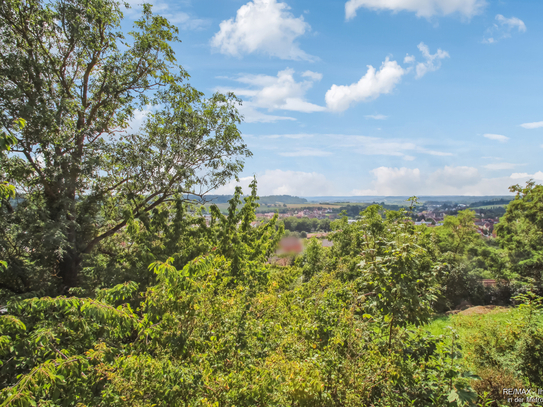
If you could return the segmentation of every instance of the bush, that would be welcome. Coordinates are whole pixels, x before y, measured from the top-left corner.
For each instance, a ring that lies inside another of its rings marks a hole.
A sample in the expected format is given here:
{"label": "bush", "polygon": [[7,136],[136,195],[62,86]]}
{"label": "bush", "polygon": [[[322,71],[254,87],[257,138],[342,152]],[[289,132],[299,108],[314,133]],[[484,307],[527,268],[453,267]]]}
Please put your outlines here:
{"label": "bush", "polygon": [[486,372],[490,369],[495,378],[501,375],[515,377],[527,386],[543,386],[543,327],[537,317],[541,312],[541,299],[529,294],[516,297],[516,299],[524,302],[519,309],[511,312],[511,320],[504,326],[501,322],[489,320],[481,326],[479,331],[467,339],[467,345],[473,356],[473,362],[480,371]]}

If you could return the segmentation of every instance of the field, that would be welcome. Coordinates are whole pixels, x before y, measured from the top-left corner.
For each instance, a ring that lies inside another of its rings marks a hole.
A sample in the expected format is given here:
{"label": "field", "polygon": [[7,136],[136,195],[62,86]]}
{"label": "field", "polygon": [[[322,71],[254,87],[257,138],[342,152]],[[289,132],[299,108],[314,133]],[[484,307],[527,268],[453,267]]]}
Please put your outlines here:
{"label": "field", "polygon": [[343,205],[344,204],[333,204],[327,203],[329,204],[308,203],[305,203],[301,204],[287,204],[287,208],[291,209],[308,208],[323,208],[330,209],[337,208]]}
{"label": "field", "polygon": [[[276,205],[269,206],[265,204],[259,207],[256,212],[262,213],[263,212],[274,212],[278,209],[280,212],[284,212],[287,210],[291,210],[295,211],[301,208],[314,208],[337,209],[341,206],[348,205],[344,203],[338,204],[329,204],[307,203],[303,203],[301,204],[289,204],[285,207],[282,205],[274,204]],[[225,212],[230,204],[227,203],[216,204],[221,212]],[[213,204],[205,204],[206,209],[208,208]]]}
{"label": "field", "polygon": [[468,209],[492,209],[501,208],[505,208],[508,206],[505,204],[501,205],[489,205],[481,206],[470,208]]}

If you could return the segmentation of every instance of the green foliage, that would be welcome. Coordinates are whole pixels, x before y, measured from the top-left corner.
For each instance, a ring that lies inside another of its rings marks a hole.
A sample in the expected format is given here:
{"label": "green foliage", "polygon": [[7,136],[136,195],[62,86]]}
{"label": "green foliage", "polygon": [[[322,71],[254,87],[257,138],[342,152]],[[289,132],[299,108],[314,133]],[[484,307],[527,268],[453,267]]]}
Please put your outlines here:
{"label": "green foliage", "polygon": [[522,187],[518,185],[511,187],[511,191],[517,194],[508,206],[506,213],[496,228],[500,244],[506,251],[510,265],[511,272],[516,274],[518,279],[543,295],[543,185],[537,185],[533,182],[528,182],[526,186]]}
{"label": "green foliage", "polygon": [[[7,132],[3,131],[0,131],[0,157],[3,157],[5,153],[11,150],[11,147],[17,143],[16,137],[8,130]],[[0,207],[4,200],[15,197],[15,187],[4,180],[7,174],[1,173],[0,176],[2,179],[0,183]],[[14,121],[14,128],[22,129],[25,124],[25,119],[19,119]]]}
{"label": "green foliage", "polygon": [[445,216],[443,224],[443,227],[436,229],[438,244],[442,252],[451,252],[455,254],[463,254],[469,245],[479,240],[479,236],[476,227],[474,223],[475,219],[475,212],[468,209],[461,211],[459,211],[457,216]]}
{"label": "green foliage", "polygon": [[367,298],[370,314],[381,315],[382,322],[390,328],[390,339],[395,326],[403,327],[409,324],[424,324],[432,311],[431,305],[439,292],[439,282],[438,278],[441,273],[442,265],[434,261],[430,252],[425,248],[428,244],[428,237],[413,226],[403,209],[397,212],[388,211],[384,220],[378,205],[372,205],[362,212],[360,221],[347,225],[343,219],[335,227],[342,227],[342,232],[335,234],[332,238],[334,242],[333,253],[344,264],[345,278],[355,280],[363,302]]}
{"label": "green foliage", "polygon": [[282,222],[286,231],[287,230],[293,232],[304,232],[308,233],[315,232],[328,232],[331,230],[330,223],[330,219],[321,219],[302,217],[301,218],[293,217],[289,217],[282,219]]}
{"label": "green foliage", "polygon": [[323,247],[320,241],[316,238],[312,238],[307,245],[305,250],[301,256],[297,260],[297,266],[301,267],[304,280],[305,282],[312,278],[316,274],[325,270],[328,261],[327,256],[327,249]]}
{"label": "green foliage", "polygon": [[473,362],[478,369],[494,369],[505,372],[525,382],[526,386],[543,386],[543,330],[542,319],[536,317],[541,315],[543,310],[542,299],[531,293],[515,296],[516,301],[522,301],[520,307],[510,314],[507,324],[500,321],[489,320],[479,328],[478,332],[474,333],[468,340],[468,346],[473,355]]}
{"label": "green foliage", "polygon": [[[1,153],[0,165],[22,198],[15,208],[1,208],[1,260],[9,259],[8,279],[2,276],[1,287],[15,293],[23,293],[50,286],[52,292],[77,286],[85,256],[96,253],[99,244],[128,227],[131,222],[145,217],[162,204],[178,197],[199,196],[225,183],[241,171],[244,157],[250,156],[237,127],[240,122],[237,106],[240,101],[233,95],[215,94],[208,98],[185,82],[189,75],[176,62],[171,43],[176,40],[177,28],[162,17],[152,13],[148,4],[126,39],[121,32],[122,11],[116,0],[30,1],[7,0],[0,3],[0,40],[3,46],[0,58],[0,120],[4,126],[19,117],[26,121],[25,129],[9,128],[16,140],[8,154]],[[138,111],[148,111],[146,122],[138,129],[129,129],[129,123]]]}
{"label": "green foliage", "polygon": [[[314,238],[299,262],[300,268],[276,268],[266,262],[282,232],[272,221],[256,228],[251,227],[256,207],[256,182],[239,211],[241,191],[237,190],[226,217],[213,208],[210,225],[201,224],[200,230],[213,244],[210,253],[191,259],[181,268],[175,267],[176,257],[153,261],[150,268],[156,276],[155,284],[140,294],[135,282],[97,291],[95,298],[66,297],[25,299],[8,303],[9,315],[2,318],[1,384],[0,401],[7,405],[65,405],[142,406],[283,405],[316,406],[463,405],[473,399],[467,374],[460,364],[457,349],[448,347],[446,339],[428,335],[410,324],[422,322],[434,288],[432,281],[435,266],[424,249],[414,247],[425,239],[400,213],[391,213],[383,220],[376,207],[370,208],[359,223],[335,234],[334,239],[340,242],[359,237],[360,250],[355,266],[356,275],[349,279],[344,266],[351,264],[346,257],[336,258]],[[397,285],[378,287],[379,293],[366,302],[359,294],[374,279],[380,284],[397,276],[401,277]],[[363,258],[369,264],[361,268],[356,266]],[[305,283],[298,283],[303,274]]]}

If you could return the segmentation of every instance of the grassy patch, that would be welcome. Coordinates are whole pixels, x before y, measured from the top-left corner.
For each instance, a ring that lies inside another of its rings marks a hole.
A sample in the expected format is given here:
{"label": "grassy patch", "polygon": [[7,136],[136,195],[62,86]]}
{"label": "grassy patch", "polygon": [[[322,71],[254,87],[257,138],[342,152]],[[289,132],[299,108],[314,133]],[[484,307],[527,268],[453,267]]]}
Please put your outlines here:
{"label": "grassy patch", "polygon": [[478,331],[480,326],[488,322],[494,322],[506,324],[512,319],[516,317],[517,310],[512,308],[497,308],[495,309],[483,314],[473,313],[467,312],[449,316],[445,315],[436,316],[427,326],[427,330],[436,335],[447,334],[447,327],[451,327],[456,330],[460,337],[460,340]]}

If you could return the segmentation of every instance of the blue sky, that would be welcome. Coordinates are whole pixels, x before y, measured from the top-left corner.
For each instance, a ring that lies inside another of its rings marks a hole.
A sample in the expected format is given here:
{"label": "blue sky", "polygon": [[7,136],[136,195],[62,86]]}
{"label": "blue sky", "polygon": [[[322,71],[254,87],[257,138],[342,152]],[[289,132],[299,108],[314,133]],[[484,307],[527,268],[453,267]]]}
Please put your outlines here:
{"label": "blue sky", "polygon": [[[174,45],[178,61],[190,72],[192,85],[210,95],[215,91],[233,91],[245,101],[241,109],[245,117],[241,131],[254,156],[247,160],[240,182],[245,187],[256,173],[260,195],[285,194],[304,196],[335,195],[500,195],[508,193],[508,186],[532,179],[543,181],[540,157],[543,151],[543,51],[543,0],[346,0],[342,1],[296,0],[191,0],[182,1],[154,0],[154,11],[164,15],[179,27],[182,43]],[[138,0],[132,0],[133,7],[126,15],[132,19],[138,14]],[[216,192],[230,194],[235,186],[233,181]]]}

